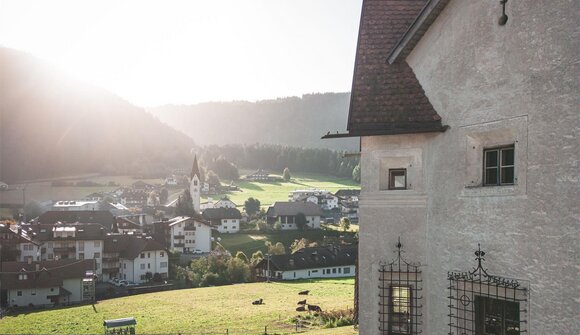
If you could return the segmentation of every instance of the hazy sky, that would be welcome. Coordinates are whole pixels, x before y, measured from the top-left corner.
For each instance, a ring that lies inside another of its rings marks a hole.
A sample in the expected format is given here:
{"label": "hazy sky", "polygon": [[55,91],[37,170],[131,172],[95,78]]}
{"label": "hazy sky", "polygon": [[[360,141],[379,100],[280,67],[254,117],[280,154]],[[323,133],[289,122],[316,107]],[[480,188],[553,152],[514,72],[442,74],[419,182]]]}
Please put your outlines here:
{"label": "hazy sky", "polygon": [[207,101],[257,100],[318,92],[350,92],[361,5],[361,0],[217,0],[161,1],[82,0],[54,1],[0,0],[0,45],[29,52],[86,81],[103,87],[138,105],[149,106],[170,103],[193,103]]}

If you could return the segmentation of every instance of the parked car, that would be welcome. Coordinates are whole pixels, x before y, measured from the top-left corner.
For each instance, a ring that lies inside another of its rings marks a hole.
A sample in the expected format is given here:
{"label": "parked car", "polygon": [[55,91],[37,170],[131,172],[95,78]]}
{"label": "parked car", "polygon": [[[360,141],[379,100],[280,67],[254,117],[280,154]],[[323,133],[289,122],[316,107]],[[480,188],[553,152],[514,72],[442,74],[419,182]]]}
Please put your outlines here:
{"label": "parked car", "polygon": [[117,283],[118,285],[119,279],[117,278],[113,278],[109,280],[108,283],[113,285],[118,286]]}
{"label": "parked car", "polygon": [[123,287],[128,286],[128,281],[124,280],[119,280],[117,284],[115,285],[118,287]]}
{"label": "parked car", "polygon": [[193,252],[193,254],[199,254],[204,253],[199,249],[195,249]]}

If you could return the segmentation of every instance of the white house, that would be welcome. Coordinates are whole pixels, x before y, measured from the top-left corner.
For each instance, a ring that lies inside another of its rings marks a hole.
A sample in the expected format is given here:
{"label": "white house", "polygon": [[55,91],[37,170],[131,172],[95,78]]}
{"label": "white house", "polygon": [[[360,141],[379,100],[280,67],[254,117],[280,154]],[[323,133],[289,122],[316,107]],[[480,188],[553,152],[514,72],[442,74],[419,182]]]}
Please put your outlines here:
{"label": "white house", "polygon": [[95,269],[95,264],[94,260],[77,261],[73,260],[60,260],[58,261],[24,262],[3,262],[0,277],[2,289],[7,291],[6,305],[14,308],[23,307],[66,305],[90,301],[94,301],[94,282],[92,274]]}
{"label": "white house", "polygon": [[180,216],[161,223],[167,232],[168,240],[166,240],[168,248],[172,251],[183,253],[187,253],[196,251],[207,252],[211,252],[211,223],[201,219],[182,216]]}
{"label": "white house", "polygon": [[221,199],[215,203],[213,207],[216,208],[235,208],[237,207],[235,203],[229,199],[227,198],[223,198]]}
{"label": "white house", "polygon": [[242,217],[240,211],[234,207],[221,207],[217,208],[209,208],[203,211],[203,218],[211,222],[212,226],[216,228],[220,233],[235,233],[239,232],[240,228],[240,221]]}
{"label": "white house", "polygon": [[303,214],[306,218],[306,228],[319,229],[321,220],[322,211],[317,205],[310,202],[276,202],[268,208],[267,217],[268,224],[274,225],[276,222],[280,222],[282,230],[294,230],[299,228],[296,225],[296,216],[299,214]]}
{"label": "white house", "polygon": [[292,254],[278,255],[273,255],[260,261],[256,267],[256,274],[259,278],[277,280],[291,280],[315,278],[329,278],[354,277],[356,272],[357,246],[331,246],[325,247],[303,248]]}
{"label": "white house", "polygon": [[90,210],[88,211],[99,210],[99,200],[72,200],[68,201],[57,201],[53,204],[52,209],[56,211],[83,211]]}
{"label": "white house", "polygon": [[149,236],[136,236],[125,241],[127,242],[120,254],[120,261],[119,278],[136,283],[142,283],[147,282],[149,275],[152,279],[157,273],[163,278],[167,278],[169,267],[169,258],[166,250],[162,245]]}

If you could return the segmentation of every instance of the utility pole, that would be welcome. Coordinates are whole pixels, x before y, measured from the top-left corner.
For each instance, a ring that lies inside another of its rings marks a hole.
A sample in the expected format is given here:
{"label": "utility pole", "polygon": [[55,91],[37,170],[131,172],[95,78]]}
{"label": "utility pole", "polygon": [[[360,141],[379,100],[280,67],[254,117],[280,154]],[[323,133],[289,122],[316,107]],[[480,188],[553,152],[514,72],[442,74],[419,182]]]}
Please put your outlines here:
{"label": "utility pole", "polygon": [[270,254],[268,253],[266,254],[267,258],[267,282],[270,282]]}

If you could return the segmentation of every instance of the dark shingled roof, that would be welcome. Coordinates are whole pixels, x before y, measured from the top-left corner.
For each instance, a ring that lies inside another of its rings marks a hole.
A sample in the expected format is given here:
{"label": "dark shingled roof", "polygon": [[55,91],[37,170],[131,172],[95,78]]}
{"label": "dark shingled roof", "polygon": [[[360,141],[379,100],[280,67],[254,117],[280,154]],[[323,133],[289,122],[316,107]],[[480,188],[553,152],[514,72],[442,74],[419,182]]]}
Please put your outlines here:
{"label": "dark shingled roof", "polygon": [[342,189],[340,190],[339,190],[334,194],[338,197],[344,198],[345,197],[360,196],[360,190],[358,189]]}
{"label": "dark shingled roof", "polygon": [[[52,287],[62,285],[63,279],[84,278],[87,271],[95,271],[95,259],[79,260],[57,260],[26,263],[28,262],[3,262],[2,267],[2,273],[0,274],[3,289],[14,289],[39,288]],[[27,280],[19,280],[18,275],[22,273],[27,273]],[[37,263],[40,271],[35,271]]]}
{"label": "dark shingled roof", "polygon": [[239,210],[235,208],[209,208],[204,210],[202,214],[204,219],[208,220],[219,219],[241,219],[241,214]]}
{"label": "dark shingled roof", "polygon": [[140,253],[146,251],[150,251],[165,250],[165,248],[159,243],[149,236],[132,236],[134,237],[127,240],[126,248],[119,254],[124,258],[129,259],[134,259],[138,257]]}
{"label": "dark shingled roof", "polygon": [[319,206],[311,202],[275,202],[272,206],[268,208],[267,215],[269,217],[276,217],[281,215],[286,216],[291,216],[299,214],[297,213],[302,213],[306,216],[320,216],[323,214]]}
{"label": "dark shingled roof", "polygon": [[67,223],[97,223],[111,230],[115,222],[115,218],[110,211],[93,211],[87,210],[85,211],[48,211],[39,216],[38,222],[42,224],[53,224],[58,222]]}
{"label": "dark shingled roof", "polygon": [[32,232],[32,238],[39,241],[47,241],[59,239],[61,240],[65,240],[63,237],[55,238],[53,232],[53,228],[58,227],[75,227],[76,229],[74,238],[70,237],[65,239],[71,240],[102,240],[109,230],[101,225],[94,223],[78,223],[70,224],[38,224],[26,226],[27,231]]}
{"label": "dark shingled roof", "polygon": [[348,122],[348,134],[327,135],[323,138],[354,136],[367,136],[442,131],[447,128],[441,124],[441,118],[434,109],[410,66],[403,59],[391,64],[387,62],[387,57],[405,34],[413,22],[417,19],[428,0],[364,0],[361,16]]}
{"label": "dark shingled roof", "polygon": [[[292,254],[278,255],[272,255],[270,258],[270,266],[272,270],[285,271],[303,269],[310,269],[324,267],[342,266],[355,265],[358,253],[358,245],[350,245],[335,248],[331,246],[325,247],[303,248]],[[263,259],[256,267],[267,268],[267,259]]]}

